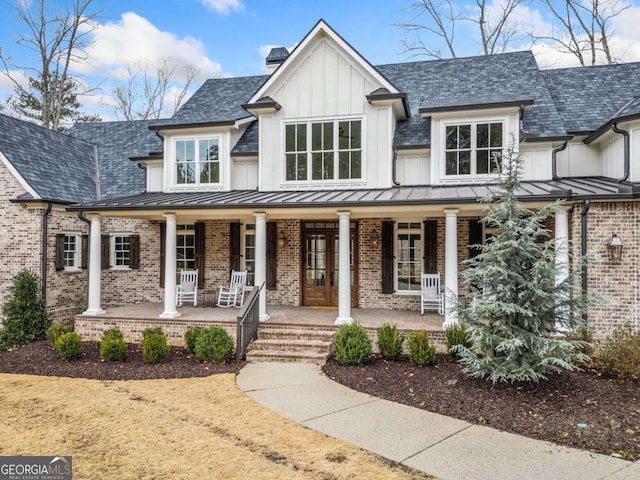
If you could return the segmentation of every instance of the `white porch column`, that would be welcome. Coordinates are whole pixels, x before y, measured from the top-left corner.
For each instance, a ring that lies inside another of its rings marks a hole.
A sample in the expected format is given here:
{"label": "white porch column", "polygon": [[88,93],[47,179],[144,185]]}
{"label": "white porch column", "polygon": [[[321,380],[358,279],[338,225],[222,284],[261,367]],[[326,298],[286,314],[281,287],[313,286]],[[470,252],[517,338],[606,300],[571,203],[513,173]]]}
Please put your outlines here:
{"label": "white porch column", "polygon": [[176,308],[176,298],[177,252],[176,246],[177,236],[177,228],[176,215],[172,213],[163,214],[166,220],[165,251],[165,276],[164,311],[158,316],[161,318],[175,318],[181,315]]}
{"label": "white porch column", "polygon": [[[256,220],[255,227],[255,268],[254,285],[260,285],[266,282],[266,243],[267,239],[266,230],[266,214],[262,212],[253,214]],[[266,283],[260,293],[259,302],[259,315],[260,321],[265,321],[270,318],[266,311]]]}
{"label": "white porch column", "polygon": [[445,319],[443,327],[446,328],[458,323],[457,314],[455,307],[458,296],[458,267],[457,236],[457,219],[458,209],[445,209],[445,286],[444,292],[445,298]]}
{"label": "white porch column", "polygon": [[339,219],[339,275],[338,279],[339,289],[339,303],[338,316],[334,324],[340,325],[345,324],[350,324],[354,321],[351,316],[351,283],[350,262],[351,254],[350,250],[351,246],[350,223],[350,212],[346,211],[337,212]]}
{"label": "white porch column", "polygon": [[88,308],[82,313],[86,315],[98,315],[106,313],[101,307],[101,220],[99,215],[92,215],[88,216],[91,222],[90,227],[89,250],[89,265],[88,296]]}
{"label": "white porch column", "polygon": [[[555,282],[556,286],[560,284],[568,278],[569,272],[569,246],[568,241],[569,235],[567,210],[563,208],[555,214],[555,232],[556,254],[555,258],[556,272],[556,277]],[[556,320],[556,328],[567,333],[564,316],[567,312],[562,310],[558,312],[558,317]]]}

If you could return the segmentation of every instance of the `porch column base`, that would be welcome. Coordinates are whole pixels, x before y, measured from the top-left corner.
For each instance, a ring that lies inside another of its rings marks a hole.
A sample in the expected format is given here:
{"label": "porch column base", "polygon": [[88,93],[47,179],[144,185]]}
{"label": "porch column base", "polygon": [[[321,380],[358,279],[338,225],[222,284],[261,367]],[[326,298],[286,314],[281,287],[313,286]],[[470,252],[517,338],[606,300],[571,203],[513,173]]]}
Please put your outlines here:
{"label": "porch column base", "polygon": [[159,318],[166,319],[173,319],[178,317],[181,316],[181,313],[176,311],[170,312],[172,311],[164,311],[166,312],[162,312],[159,316]]}
{"label": "porch column base", "polygon": [[83,312],[82,315],[87,315],[94,316],[106,314],[106,311],[103,309],[99,308],[97,309],[88,309]]}
{"label": "porch column base", "polygon": [[353,323],[353,318],[349,317],[345,318],[337,317],[334,323],[336,325],[348,325]]}
{"label": "porch column base", "polygon": [[259,322],[265,322],[269,320],[270,319],[270,315],[265,313],[259,316]]}

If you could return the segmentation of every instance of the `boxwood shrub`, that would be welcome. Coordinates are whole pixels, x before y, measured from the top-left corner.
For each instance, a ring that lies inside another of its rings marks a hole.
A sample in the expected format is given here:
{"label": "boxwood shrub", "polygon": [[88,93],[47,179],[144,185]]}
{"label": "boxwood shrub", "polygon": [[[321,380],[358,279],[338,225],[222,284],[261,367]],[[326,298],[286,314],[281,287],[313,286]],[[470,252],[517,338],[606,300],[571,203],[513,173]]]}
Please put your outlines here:
{"label": "boxwood shrub", "polygon": [[362,325],[355,323],[340,326],[335,336],[334,341],[335,357],[337,362],[344,365],[360,365],[372,354],[372,342]]}
{"label": "boxwood shrub", "polygon": [[55,347],[60,357],[65,360],[69,361],[80,357],[82,349],[82,341],[80,335],[74,332],[70,332],[59,336],[55,343]]}
{"label": "boxwood shrub", "polygon": [[223,328],[214,326],[206,329],[197,336],[194,347],[195,355],[199,360],[211,363],[221,363],[230,359],[233,353],[234,345],[233,338]]}

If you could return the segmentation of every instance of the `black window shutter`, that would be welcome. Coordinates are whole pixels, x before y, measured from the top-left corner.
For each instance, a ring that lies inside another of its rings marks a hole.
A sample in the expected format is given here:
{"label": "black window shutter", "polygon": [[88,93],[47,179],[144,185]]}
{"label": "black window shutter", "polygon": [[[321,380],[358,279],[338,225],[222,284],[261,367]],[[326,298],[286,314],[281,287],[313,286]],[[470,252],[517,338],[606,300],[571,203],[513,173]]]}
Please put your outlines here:
{"label": "black window shutter", "polygon": [[139,263],[140,239],[139,235],[129,235],[130,261],[130,269],[139,269]]}
{"label": "black window shutter", "polygon": [[394,221],[383,221],[381,231],[381,248],[382,254],[381,259],[382,285],[382,293],[389,294],[394,292]]}
{"label": "black window shutter", "polygon": [[81,265],[80,265],[82,269],[86,269],[88,264],[88,239],[89,239],[88,235],[82,235],[81,238]]}
{"label": "black window shutter", "polygon": [[109,235],[101,235],[101,269],[108,269],[110,265],[110,239]]}
{"label": "black window shutter", "polygon": [[166,223],[161,223],[160,226],[160,273],[159,278],[160,286],[164,288],[165,278],[165,270],[166,248]]}
{"label": "black window shutter", "polygon": [[56,271],[64,270],[64,242],[65,234],[56,234],[55,255],[55,267]]}
{"label": "black window shutter", "polygon": [[437,260],[438,260],[437,253],[437,220],[426,220],[423,222],[424,230],[423,234],[424,250],[424,256],[423,273],[438,273]]}
{"label": "black window shutter", "polygon": [[195,236],[194,240],[195,252],[195,267],[198,271],[198,288],[204,288],[205,274],[205,223],[201,222],[195,222]]}
{"label": "black window shutter", "polygon": [[230,225],[230,256],[229,254],[230,263],[229,267],[231,271],[236,270],[240,270],[240,264],[241,254],[240,250],[241,244],[241,240],[240,236],[241,232],[241,224],[238,222],[231,222]]}
{"label": "black window shutter", "polygon": [[266,288],[274,291],[277,287],[277,222],[267,222],[266,227],[266,257]]}
{"label": "black window shutter", "polygon": [[481,248],[473,245],[479,245],[483,244],[483,231],[482,224],[480,220],[473,219],[468,221],[469,223],[469,258],[473,258],[481,252]]}

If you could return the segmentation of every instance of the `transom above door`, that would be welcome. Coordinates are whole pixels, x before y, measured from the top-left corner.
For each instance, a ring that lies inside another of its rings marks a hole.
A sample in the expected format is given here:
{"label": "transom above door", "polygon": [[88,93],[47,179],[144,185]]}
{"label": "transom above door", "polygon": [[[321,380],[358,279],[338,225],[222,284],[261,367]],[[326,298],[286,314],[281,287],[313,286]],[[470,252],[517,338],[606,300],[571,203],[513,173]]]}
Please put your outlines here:
{"label": "transom above door", "polygon": [[[338,307],[339,275],[339,233],[338,222],[303,222],[302,227],[302,304],[306,306],[327,306]],[[351,307],[358,307],[358,283],[357,226],[357,222],[350,222],[351,251],[350,256]]]}

